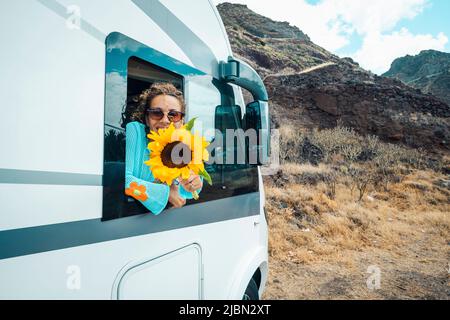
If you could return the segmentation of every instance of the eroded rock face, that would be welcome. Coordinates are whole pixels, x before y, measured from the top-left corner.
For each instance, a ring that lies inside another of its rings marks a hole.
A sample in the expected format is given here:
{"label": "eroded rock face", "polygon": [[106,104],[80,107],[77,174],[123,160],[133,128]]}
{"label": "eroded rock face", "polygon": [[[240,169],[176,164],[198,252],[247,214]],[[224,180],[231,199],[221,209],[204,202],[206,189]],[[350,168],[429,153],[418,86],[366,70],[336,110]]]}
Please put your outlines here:
{"label": "eroded rock face", "polygon": [[383,75],[384,76],[398,79],[410,86],[419,89],[423,92],[432,94],[448,104],[450,104],[450,53],[441,52],[434,50],[425,50],[414,56],[408,55],[404,57],[396,59],[392,64],[390,70]]}
{"label": "eroded rock face", "polygon": [[[273,126],[277,127],[285,123],[296,125],[299,129],[322,128],[333,128],[338,123],[353,128],[361,134],[375,134],[385,141],[402,143],[414,147],[449,150],[450,136],[450,109],[448,104],[442,100],[406,85],[399,80],[377,76],[361,68],[350,58],[341,59],[313,43],[300,30],[285,23],[279,23],[258,15],[242,5],[220,4],[218,8],[227,30],[234,54],[254,67],[262,77],[269,93]],[[253,22],[249,28],[247,21]],[[270,33],[266,30],[270,24]]]}
{"label": "eroded rock face", "polygon": [[232,4],[226,2],[218,5],[218,8],[221,15],[226,18],[226,26],[235,26],[246,30],[250,34],[262,38],[285,38],[294,39],[309,40],[309,37],[296,27],[291,25],[287,21],[282,22],[274,21],[268,18],[258,14],[249,9],[246,5],[240,4]]}
{"label": "eroded rock face", "polygon": [[272,100],[278,107],[276,121],[276,125],[288,121],[304,128],[332,128],[339,122],[345,126],[355,128],[360,134],[374,134],[387,141],[394,142],[401,142],[414,147],[437,147],[447,149],[449,145],[450,109],[448,105],[432,96],[425,95],[397,81],[376,76],[366,73],[347,65],[336,64],[304,74],[279,76],[269,76],[266,80],[266,85]]}

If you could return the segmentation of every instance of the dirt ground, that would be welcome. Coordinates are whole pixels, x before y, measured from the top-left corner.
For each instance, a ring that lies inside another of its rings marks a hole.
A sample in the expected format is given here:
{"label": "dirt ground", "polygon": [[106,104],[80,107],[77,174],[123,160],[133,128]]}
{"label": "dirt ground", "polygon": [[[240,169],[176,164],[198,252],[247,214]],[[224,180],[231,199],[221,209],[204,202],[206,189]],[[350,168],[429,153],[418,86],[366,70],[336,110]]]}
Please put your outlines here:
{"label": "dirt ground", "polygon": [[266,191],[269,222],[269,277],[263,299],[301,300],[318,299],[431,299],[448,300],[450,296],[450,240],[449,236],[450,192],[430,184],[435,177],[423,172],[409,177],[401,183],[391,187],[387,194],[372,192],[367,200],[356,203],[344,186],[338,189],[335,201],[325,198],[325,186],[314,187],[295,185],[269,187]]}
{"label": "dirt ground", "polygon": [[[304,264],[290,261],[270,260],[269,278],[263,299],[281,299],[294,300],[327,299],[339,300],[346,299],[450,299],[450,270],[447,247],[436,243],[430,238],[425,235],[420,239],[414,239],[409,244],[392,251],[376,249],[357,251],[344,250],[341,254],[352,261],[351,265],[318,261],[312,264]],[[373,277],[377,275],[377,268],[379,268],[379,285]]]}

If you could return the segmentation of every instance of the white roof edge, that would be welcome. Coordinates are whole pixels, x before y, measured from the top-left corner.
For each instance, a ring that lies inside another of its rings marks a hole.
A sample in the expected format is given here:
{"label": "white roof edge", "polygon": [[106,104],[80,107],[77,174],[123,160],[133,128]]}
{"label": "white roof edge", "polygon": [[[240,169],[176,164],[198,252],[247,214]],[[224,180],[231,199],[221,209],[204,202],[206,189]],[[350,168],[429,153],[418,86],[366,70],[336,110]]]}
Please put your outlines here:
{"label": "white roof edge", "polygon": [[226,39],[226,43],[228,50],[230,56],[233,56],[233,54],[228,36],[222,19],[216,7],[213,2],[213,0],[208,0],[209,3],[218,21],[224,37]]}

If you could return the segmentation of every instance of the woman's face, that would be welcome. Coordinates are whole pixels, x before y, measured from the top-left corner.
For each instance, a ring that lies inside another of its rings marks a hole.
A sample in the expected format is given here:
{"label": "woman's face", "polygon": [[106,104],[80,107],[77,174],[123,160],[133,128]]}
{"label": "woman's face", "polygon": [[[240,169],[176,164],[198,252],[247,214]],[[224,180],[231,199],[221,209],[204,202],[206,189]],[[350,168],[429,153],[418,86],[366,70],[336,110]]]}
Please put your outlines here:
{"label": "woman's face", "polygon": [[[148,112],[146,115],[146,120],[147,124],[152,131],[156,131],[160,129],[164,129],[169,127],[170,121],[167,114],[171,111],[175,111],[182,112],[182,107],[178,99],[172,96],[166,95],[158,95],[152,99],[150,105],[150,109],[160,109],[165,115],[159,120],[152,118]],[[180,128],[183,124],[183,120],[174,123],[175,128]]]}

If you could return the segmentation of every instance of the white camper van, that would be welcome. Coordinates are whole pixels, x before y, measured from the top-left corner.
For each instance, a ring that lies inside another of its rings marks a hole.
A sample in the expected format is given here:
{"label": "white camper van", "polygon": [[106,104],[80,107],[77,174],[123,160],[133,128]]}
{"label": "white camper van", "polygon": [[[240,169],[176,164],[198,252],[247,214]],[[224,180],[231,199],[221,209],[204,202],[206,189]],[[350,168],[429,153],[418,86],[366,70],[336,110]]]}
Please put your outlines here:
{"label": "white camper van", "polygon": [[[125,130],[136,95],[155,82],[165,81],[173,83],[183,92],[187,106],[187,120],[196,116],[203,129],[257,129],[268,130],[268,97],[262,81],[253,69],[233,56],[223,23],[213,3],[208,0],[183,1],[179,0],[20,0],[0,2],[0,40],[2,47],[0,58],[1,117],[0,138],[0,299],[258,299],[263,292],[268,270],[268,232],[264,209],[264,192],[259,164],[210,163],[206,167],[212,178],[212,185],[204,185],[199,200],[189,200],[182,209],[167,208],[156,216],[124,193]],[[262,150],[269,145],[267,136],[262,135],[255,145],[247,142],[245,148]],[[248,90],[256,100],[245,106],[241,88]],[[235,151],[225,148],[215,152],[228,156]],[[218,137],[209,135],[210,142]]]}

